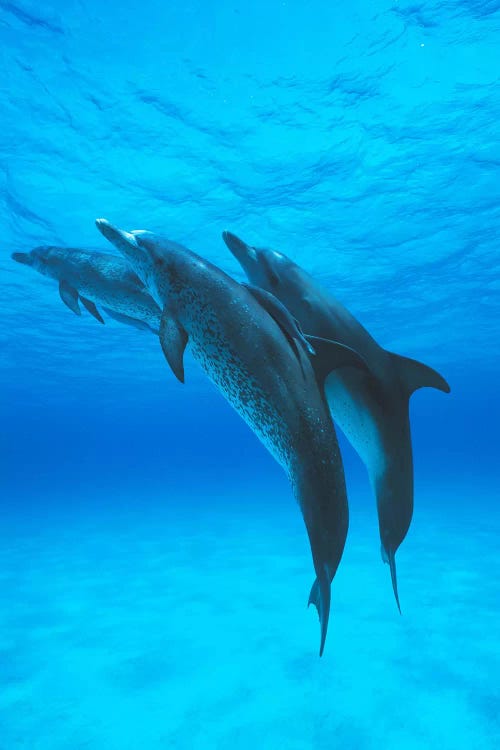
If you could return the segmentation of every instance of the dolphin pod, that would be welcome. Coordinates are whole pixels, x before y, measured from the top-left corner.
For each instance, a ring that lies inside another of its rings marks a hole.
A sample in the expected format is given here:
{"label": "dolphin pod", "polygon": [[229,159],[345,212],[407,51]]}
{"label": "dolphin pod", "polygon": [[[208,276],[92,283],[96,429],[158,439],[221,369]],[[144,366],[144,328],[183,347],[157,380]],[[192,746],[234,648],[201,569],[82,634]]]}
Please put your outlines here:
{"label": "dolphin pod", "polygon": [[[195,358],[209,377],[287,473],[303,516],[308,534],[316,577],[311,590],[310,600],[317,608],[321,626],[320,656],[324,648],[330,608],[330,585],[342,556],[348,528],[348,508],[343,468],[336,436],[323,393],[324,377],[314,370],[308,347],[285,309],[270,294],[263,298],[235,281],[221,270],[181,245],[148,232],[120,230],[103,219],[97,221],[98,230],[124,255],[162,310],[160,326],[160,342],[167,361],[176,377],[184,383],[183,353],[188,342]],[[324,342],[332,368],[350,365],[364,369],[365,363],[350,349],[334,342]]]}
{"label": "dolphin pod", "polygon": [[408,402],[413,391],[426,385],[448,392],[450,387],[439,374],[427,366],[384,350],[349,312],[298,266],[278,252],[251,247],[230,232],[223,232],[224,241],[243,268],[250,283],[240,284],[217,267],[178,243],[144,230],[124,231],[99,218],[97,228],[124,257],[86,250],[49,246],[12,254],[12,259],[58,281],[61,301],[77,315],[81,315],[80,303],[100,324],[105,322],[97,306],[116,321],[158,334],[164,355],[177,380],[184,382],[183,354],[187,345],[204,371],[285,470],[301,510],[309,539],[315,575],[308,602],[316,607],[320,622],[320,657],[324,649],[330,611],[331,585],[342,557],[348,529],[348,507],[343,466],[333,422],[337,422],[364,461],[376,494],[383,559],[389,563],[395,598],[400,609],[394,555],[409,529],[413,508],[413,474]]}
{"label": "dolphin pod", "polygon": [[441,375],[426,365],[383,349],[345,307],[313,279],[309,274],[280,252],[251,246],[227,230],[223,235],[224,241],[241,266],[251,283],[275,295],[298,321],[306,334],[335,339],[355,349],[367,362],[368,372],[348,367],[330,372],[326,381],[326,392],[331,414],[365,464],[376,496],[382,557],[389,564],[393,589],[397,605],[401,612],[397,583],[395,555],[409,528],[413,512],[413,466],[409,414],[409,399],[413,392],[422,387],[431,387],[449,393],[450,387]]}

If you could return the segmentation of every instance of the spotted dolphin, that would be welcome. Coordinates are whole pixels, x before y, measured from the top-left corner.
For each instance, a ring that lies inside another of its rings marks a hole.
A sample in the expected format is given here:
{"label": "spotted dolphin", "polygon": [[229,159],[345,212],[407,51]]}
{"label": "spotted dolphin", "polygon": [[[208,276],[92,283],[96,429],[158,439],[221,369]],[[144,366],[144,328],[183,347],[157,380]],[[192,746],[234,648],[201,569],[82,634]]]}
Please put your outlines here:
{"label": "spotted dolphin", "polygon": [[33,268],[40,273],[59,282],[59,294],[65,305],[77,315],[81,315],[80,301],[89,313],[101,323],[105,323],[97,304],[113,319],[132,326],[158,333],[161,311],[149,294],[141,281],[122,257],[114,255],[80,249],[52,246],[35,247],[30,253],[16,252],[12,254],[13,260]]}
{"label": "spotted dolphin", "polygon": [[356,350],[367,362],[369,372],[349,367],[332,370],[326,381],[326,393],[332,417],[341,428],[365,464],[376,496],[382,557],[390,567],[392,584],[397,605],[401,612],[397,583],[395,555],[409,528],[413,512],[413,465],[409,415],[409,399],[413,392],[422,387],[432,387],[445,392],[450,392],[449,385],[439,373],[418,361],[392,353],[382,348],[359,322],[334,296],[324,289],[305,271],[282,253],[250,246],[235,235],[227,231],[223,233],[224,241],[245,272],[251,284],[258,286],[276,296],[299,322],[305,333],[337,340]]}
{"label": "spotted dolphin", "polygon": [[355,365],[365,367],[354,351],[336,343],[319,341],[316,373],[309,360],[312,356],[292,321],[283,319],[286,310],[269,295],[259,298],[252,289],[238,283],[218,268],[181,245],[146,231],[122,231],[101,218],[96,222],[101,233],[121,251],[162,309],[160,340],[164,354],[175,376],[184,383],[183,353],[188,343],[195,358],[209,377],[287,473],[302,512],[308,534],[316,576],[309,602],[316,606],[321,624],[320,657],[323,652],[330,609],[330,586],[342,556],[348,528],[348,509],[343,468],[336,436],[324,395],[317,381],[326,348],[331,366]]}

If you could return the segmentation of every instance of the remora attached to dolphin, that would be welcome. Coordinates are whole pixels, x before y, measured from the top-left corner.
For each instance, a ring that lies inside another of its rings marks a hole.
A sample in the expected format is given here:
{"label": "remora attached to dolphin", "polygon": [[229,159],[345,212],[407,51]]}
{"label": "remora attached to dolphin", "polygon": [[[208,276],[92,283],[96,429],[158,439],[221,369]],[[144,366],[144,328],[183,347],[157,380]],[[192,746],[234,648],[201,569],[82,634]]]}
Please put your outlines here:
{"label": "remora attached to dolphin", "polygon": [[382,348],[367,331],[335,297],[322,288],[309,274],[284,255],[272,250],[250,246],[235,235],[227,231],[223,233],[224,241],[243,269],[251,283],[275,295],[298,321],[305,333],[336,340],[353,348],[366,360],[370,373],[348,367],[331,372],[326,379],[326,392],[331,414],[365,464],[376,496],[383,561],[389,564],[395,598],[400,611],[396,572],[395,554],[407,534],[413,513],[413,465],[409,415],[409,399],[413,392],[422,387],[432,387],[449,393],[449,385],[439,373],[422,363],[390,352]]}
{"label": "remora attached to dolphin", "polygon": [[80,249],[52,246],[40,246],[27,253],[16,252],[12,254],[12,259],[37,271],[59,282],[59,294],[65,305],[77,315],[81,315],[80,301],[88,312],[102,324],[104,320],[97,307],[98,303],[108,315],[119,322],[142,329],[158,333],[161,311],[147,291],[143,283],[131,269],[129,265],[123,258],[108,254]]}
{"label": "remora attached to dolphin", "polygon": [[317,370],[313,371],[308,350],[299,331],[282,306],[275,302],[272,295],[263,296],[236,282],[221,270],[181,245],[145,231],[123,232],[101,218],[96,223],[102,234],[122,252],[163,310],[160,327],[160,340],[165,357],[177,378],[184,382],[183,354],[188,341],[194,356],[208,375],[288,474],[303,515],[309,538],[316,577],[309,599],[317,608],[321,625],[320,656],[324,648],[330,608],[330,585],[342,557],[348,526],[348,509],[343,468],[335,432],[323,393],[316,379],[324,380],[324,352],[328,350],[329,367],[350,365],[365,366],[353,350],[331,342],[318,341]]}

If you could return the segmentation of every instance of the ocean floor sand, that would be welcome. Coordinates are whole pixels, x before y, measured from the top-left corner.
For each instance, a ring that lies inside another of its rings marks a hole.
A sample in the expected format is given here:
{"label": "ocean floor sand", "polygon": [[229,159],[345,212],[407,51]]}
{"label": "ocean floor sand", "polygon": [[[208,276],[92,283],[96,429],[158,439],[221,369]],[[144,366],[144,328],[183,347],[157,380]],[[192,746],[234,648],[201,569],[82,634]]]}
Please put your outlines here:
{"label": "ocean floor sand", "polygon": [[125,750],[174,748],[180,750],[306,750],[382,750],[495,750],[500,736],[499,571],[497,534],[498,514],[491,523],[483,512],[475,523],[471,515],[432,511],[432,502],[417,514],[412,531],[398,557],[403,617],[399,616],[393,600],[387,567],[380,563],[374,513],[354,516],[343,563],[333,584],[332,612],[324,658],[318,659],[319,628],[315,611],[305,608],[313,573],[304,529],[298,511],[283,502],[266,511],[264,505],[242,512],[223,499],[211,510],[183,497],[177,507],[120,508],[114,499],[112,508],[85,510],[81,499],[72,511],[52,512],[27,524],[20,513],[5,520],[0,549],[0,750]]}

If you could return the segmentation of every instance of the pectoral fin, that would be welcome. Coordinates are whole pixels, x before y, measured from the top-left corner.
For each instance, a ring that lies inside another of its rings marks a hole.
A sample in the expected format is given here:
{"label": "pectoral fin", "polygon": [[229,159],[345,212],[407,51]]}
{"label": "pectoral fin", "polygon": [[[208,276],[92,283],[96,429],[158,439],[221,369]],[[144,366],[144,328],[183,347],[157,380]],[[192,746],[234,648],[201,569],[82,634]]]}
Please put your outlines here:
{"label": "pectoral fin", "polygon": [[171,311],[165,306],[162,316],[160,326],[159,337],[163,352],[174,374],[182,384],[184,381],[184,374],[183,355],[188,339],[188,335],[184,329],[180,324],[172,315]]}
{"label": "pectoral fin", "polygon": [[89,313],[101,323],[104,324],[105,322],[98,310],[96,306],[92,301],[80,296],[80,300]]}
{"label": "pectoral fin", "polygon": [[339,342],[333,340],[307,335],[305,337],[314,348],[316,356],[311,359],[311,363],[315,371],[316,376],[321,387],[329,373],[336,369],[349,366],[357,368],[371,375],[371,372],[365,359],[353,349]]}
{"label": "pectoral fin", "polygon": [[272,294],[259,287],[244,283],[241,285],[247,288],[258,302],[275,321],[281,329],[291,346],[300,363],[300,356],[297,347],[297,343],[303,347],[308,353],[314,355],[315,353],[314,349],[302,332],[299,324],[283,303]]}
{"label": "pectoral fin", "polygon": [[102,307],[103,311],[113,319],[120,323],[134,327],[137,329],[142,330],[149,331],[157,335],[159,334],[159,330],[153,328],[146,322],[118,312],[106,307]]}
{"label": "pectoral fin", "polygon": [[81,317],[81,310],[78,303],[78,291],[67,282],[65,280],[61,280],[59,284],[59,290],[60,296],[65,305],[77,315]]}

